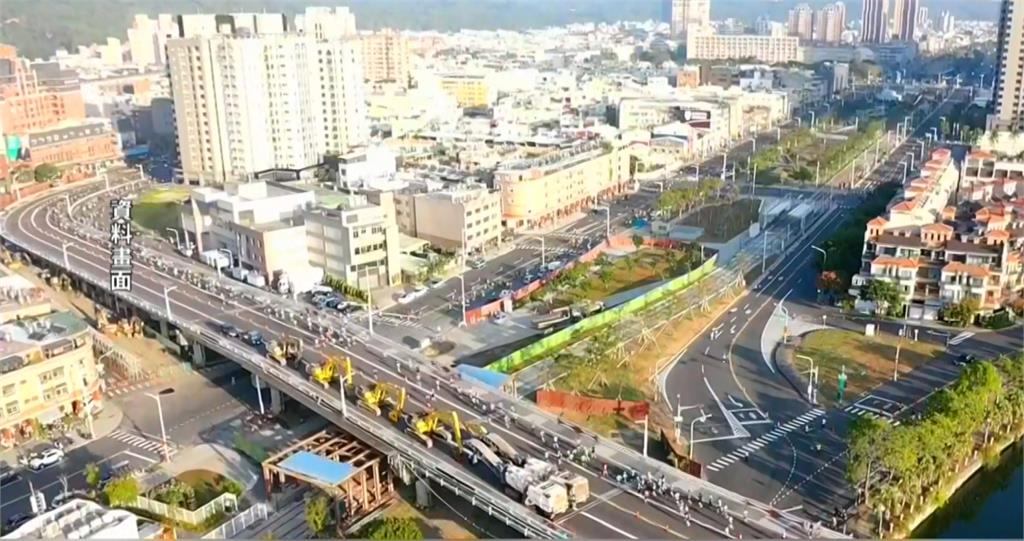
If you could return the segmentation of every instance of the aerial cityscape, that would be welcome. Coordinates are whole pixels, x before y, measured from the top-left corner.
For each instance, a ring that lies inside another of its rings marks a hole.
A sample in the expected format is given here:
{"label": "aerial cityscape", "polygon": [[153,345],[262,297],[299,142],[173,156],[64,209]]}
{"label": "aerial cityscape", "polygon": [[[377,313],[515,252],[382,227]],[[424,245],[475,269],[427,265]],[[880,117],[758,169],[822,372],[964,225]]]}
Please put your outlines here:
{"label": "aerial cityscape", "polygon": [[659,539],[1024,538],[1024,0],[420,0],[8,0],[0,27],[0,539]]}

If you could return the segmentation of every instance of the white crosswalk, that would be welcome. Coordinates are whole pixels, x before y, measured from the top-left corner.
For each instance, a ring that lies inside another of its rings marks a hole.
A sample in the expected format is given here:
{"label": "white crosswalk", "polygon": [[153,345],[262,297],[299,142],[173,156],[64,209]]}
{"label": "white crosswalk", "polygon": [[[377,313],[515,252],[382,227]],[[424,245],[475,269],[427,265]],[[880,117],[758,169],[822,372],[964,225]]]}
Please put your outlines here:
{"label": "white crosswalk", "polygon": [[724,469],[736,461],[745,458],[789,432],[802,427],[825,413],[822,409],[815,408],[787,422],[775,427],[770,431],[728,454],[719,458],[707,466],[708,470],[716,472]]}
{"label": "white crosswalk", "polygon": [[[109,436],[110,438],[153,453],[162,454],[162,442],[153,440],[143,436],[119,430],[114,430]],[[169,443],[168,448],[169,455],[173,456],[178,451]]]}
{"label": "white crosswalk", "polygon": [[875,418],[889,423],[897,427],[901,421],[893,419],[891,416],[878,413],[859,407],[855,404],[846,407],[843,411],[859,416],[866,416]]}
{"label": "white crosswalk", "polygon": [[954,346],[959,344],[972,337],[976,333],[965,331],[957,335],[948,341],[949,346]]}

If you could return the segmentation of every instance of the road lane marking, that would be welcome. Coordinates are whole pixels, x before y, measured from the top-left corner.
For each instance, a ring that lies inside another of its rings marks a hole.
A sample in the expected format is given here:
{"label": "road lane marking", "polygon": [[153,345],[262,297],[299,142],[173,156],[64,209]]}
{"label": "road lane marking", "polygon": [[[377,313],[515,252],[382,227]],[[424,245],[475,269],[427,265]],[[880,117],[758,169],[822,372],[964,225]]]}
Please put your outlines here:
{"label": "road lane marking", "polygon": [[599,524],[600,524],[617,533],[627,538],[635,540],[639,538],[593,515],[586,511],[580,512],[580,514]]}
{"label": "road lane marking", "polygon": [[[735,462],[740,458],[746,458],[766,445],[796,429],[809,423],[824,414],[824,410],[816,408],[784,424],[777,426],[767,433],[724,456],[720,457],[707,466],[712,471],[720,471]],[[696,439],[693,443],[699,443]]]}
{"label": "road lane marking", "polygon": [[158,461],[149,457],[143,456],[127,450],[124,451],[124,453],[128,455],[148,462],[155,465]]}
{"label": "road lane marking", "polygon": [[[14,498],[9,499],[5,498],[3,502],[0,502],[0,508],[2,508],[27,498],[31,495],[27,493]],[[38,487],[34,487],[36,491],[43,491],[51,486],[62,484],[62,481],[60,479]],[[94,462],[98,465],[111,460],[125,452],[126,451],[120,451],[110,456]],[[80,475],[84,475],[85,468],[83,467],[82,469],[68,474],[64,476],[66,479],[70,479]]]}

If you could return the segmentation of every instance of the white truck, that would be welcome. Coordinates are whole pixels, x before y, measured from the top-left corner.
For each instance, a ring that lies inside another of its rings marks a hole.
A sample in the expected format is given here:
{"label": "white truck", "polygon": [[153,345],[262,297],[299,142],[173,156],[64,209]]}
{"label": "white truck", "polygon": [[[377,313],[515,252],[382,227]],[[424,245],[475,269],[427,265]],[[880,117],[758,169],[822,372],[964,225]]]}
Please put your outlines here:
{"label": "white truck", "polygon": [[202,263],[219,270],[222,268],[226,268],[230,267],[231,263],[228,257],[224,253],[217,250],[208,250],[200,254],[200,259]]}
{"label": "white truck", "polygon": [[563,486],[567,491],[569,500],[572,504],[579,505],[585,503],[589,498],[590,494],[589,487],[589,483],[586,478],[578,474],[574,474],[568,471],[561,471],[551,478],[552,481]]}
{"label": "white truck", "polygon": [[[560,479],[556,481],[555,468],[549,463],[532,457],[527,459],[522,466],[508,465],[505,470],[503,478],[507,491],[510,496],[520,499],[525,505],[535,507],[545,516],[552,517],[566,512],[575,500],[571,500],[568,488]],[[589,496],[588,486],[585,493]]]}

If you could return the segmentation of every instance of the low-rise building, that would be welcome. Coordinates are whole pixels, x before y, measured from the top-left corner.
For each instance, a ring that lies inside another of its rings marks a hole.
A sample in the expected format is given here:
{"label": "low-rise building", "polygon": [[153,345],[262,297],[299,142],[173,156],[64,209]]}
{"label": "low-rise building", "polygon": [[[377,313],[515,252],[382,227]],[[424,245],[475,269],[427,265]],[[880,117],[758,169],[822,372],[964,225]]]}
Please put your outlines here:
{"label": "low-rise building", "polygon": [[731,35],[693,32],[687,34],[687,60],[702,60],[751,59],[772,64],[799,61],[800,55],[799,38],[794,36],[744,35]]}
{"label": "low-rise building", "polygon": [[578,144],[567,150],[554,151],[536,158],[500,165],[494,173],[494,185],[501,193],[503,219],[505,228],[515,231],[521,231],[547,227],[561,222],[598,204],[601,198],[610,197],[623,193],[630,185],[629,152],[625,149],[605,143],[588,142]]}
{"label": "low-rise building", "polygon": [[55,312],[33,317],[24,317],[11,321],[4,321],[0,328],[0,446],[9,447],[14,444],[18,436],[30,436],[35,423],[46,425],[53,423],[68,415],[80,415],[98,410],[102,399],[101,371],[94,356],[91,331],[85,322],[69,312]]}
{"label": "low-rise building", "polygon": [[[983,313],[992,311],[1024,291],[1024,199],[976,201],[958,208],[951,205],[960,175],[947,149],[934,151],[922,169],[920,178],[912,179],[905,184],[898,202],[889,207],[886,214],[868,222],[863,250],[861,271],[852,278],[851,294],[859,295],[871,280],[893,281],[900,287],[909,318],[935,319],[943,306],[970,298],[976,299]],[[873,307],[873,303],[860,302],[863,307]],[[984,206],[976,211],[979,201]]]}
{"label": "low-rise building", "polygon": [[433,190],[409,189],[396,193],[396,206],[398,210],[398,220],[401,232],[427,241],[435,246],[446,250],[474,252],[497,245],[500,241],[502,228],[501,193],[496,190],[490,190],[480,184],[470,184]]}
{"label": "low-rise building", "polygon": [[371,194],[363,194],[339,192],[319,207],[305,212],[306,240],[310,264],[321,268],[329,275],[343,280],[349,284],[367,291],[401,284],[400,243],[392,192],[377,191]]}
{"label": "low-rise building", "polygon": [[479,107],[488,107],[494,100],[496,96],[488,80],[488,75],[480,73],[445,73],[437,76],[438,83],[443,91],[455,98],[459,106],[464,108]]}
{"label": "low-rise building", "polygon": [[32,518],[2,538],[9,539],[137,539],[141,537],[137,516],[128,511],[117,509],[109,509],[89,500],[74,499]]}
{"label": "low-rise building", "polygon": [[226,184],[223,190],[210,187],[199,187],[192,190],[189,201],[182,206],[180,218],[185,235],[184,243],[193,243],[200,252],[222,250],[230,252],[233,266],[260,273],[269,281],[282,272],[293,277],[308,274],[309,258],[305,252],[305,228],[302,221],[303,212],[313,207],[316,199],[314,192],[274,182],[254,182],[242,184]]}
{"label": "low-rise building", "polygon": [[976,201],[987,201],[995,199],[1024,199],[1024,161],[1013,159],[1005,159],[992,152],[981,150],[968,153],[961,172],[960,197],[965,200]]}

